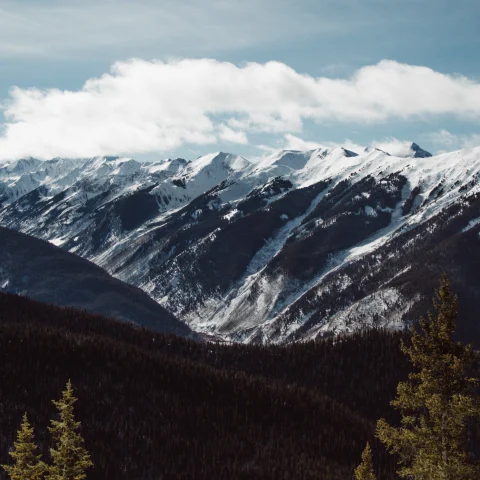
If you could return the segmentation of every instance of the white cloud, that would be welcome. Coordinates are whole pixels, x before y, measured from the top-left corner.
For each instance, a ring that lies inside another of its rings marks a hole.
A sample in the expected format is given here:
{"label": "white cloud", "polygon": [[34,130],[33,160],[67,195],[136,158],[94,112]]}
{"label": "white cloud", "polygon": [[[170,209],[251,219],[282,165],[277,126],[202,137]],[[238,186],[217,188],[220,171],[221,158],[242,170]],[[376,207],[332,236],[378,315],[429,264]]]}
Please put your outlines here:
{"label": "white cloud", "polygon": [[446,146],[452,146],[458,144],[459,140],[458,136],[452,134],[445,129],[441,129],[441,130],[424,135],[424,136],[434,143]]}
{"label": "white cloud", "polygon": [[365,146],[360,145],[354,142],[347,138],[341,143],[329,141],[325,141],[320,143],[313,141],[307,141],[295,135],[291,134],[287,134],[283,137],[285,142],[282,148],[286,150],[295,150],[302,151],[311,150],[319,148],[326,148],[330,149],[342,147],[353,152],[358,153],[364,150]]}
{"label": "white cloud", "polygon": [[422,137],[434,144],[440,152],[445,151],[445,149],[466,148],[480,146],[480,134],[473,133],[471,134],[461,134],[459,135],[450,133],[447,129],[441,129],[437,131],[422,135]]}
{"label": "white cloud", "polygon": [[224,141],[231,143],[243,144],[244,145],[248,144],[248,139],[245,133],[241,131],[236,131],[226,125],[223,124],[219,126],[219,138]]}
{"label": "white cloud", "polygon": [[285,137],[286,145],[285,143],[284,149],[289,150],[294,150],[303,151],[316,149],[322,147],[323,145],[319,143],[312,141],[307,141],[299,137],[292,134],[286,134]]}
{"label": "white cloud", "polygon": [[[285,134],[282,149],[304,151],[320,148],[327,148],[332,149],[341,147],[359,154],[368,146],[375,147],[385,151],[392,155],[403,156],[409,155],[411,152],[410,148],[412,143],[411,141],[404,141],[394,138],[389,138],[382,141],[373,140],[367,145],[361,145],[347,138],[342,142],[322,141],[324,142],[308,141],[292,134]],[[270,153],[279,149],[263,145],[257,147]]]}
{"label": "white cloud", "polygon": [[371,145],[372,146],[379,149],[384,151],[394,156],[403,157],[411,155],[411,149],[412,141],[405,141],[392,137],[379,141],[373,141]]}
{"label": "white cloud", "polygon": [[14,88],[6,102],[5,114],[7,122],[0,140],[0,158],[7,159],[30,155],[45,158],[56,156],[87,156],[101,154],[133,154],[158,151],[166,152],[186,144],[211,145],[220,139],[231,142],[246,143],[248,131],[288,134],[300,132],[304,120],[369,123],[386,121],[394,117],[403,119],[428,117],[449,114],[464,118],[478,119],[480,115],[480,84],[463,77],[445,75],[427,68],[386,61],[359,69],[348,79],[316,78],[302,74],[279,62],[252,63],[242,66],[206,59],[194,59],[149,62],[133,59],[116,63],[109,74],[88,80],[80,91],[43,90]]}

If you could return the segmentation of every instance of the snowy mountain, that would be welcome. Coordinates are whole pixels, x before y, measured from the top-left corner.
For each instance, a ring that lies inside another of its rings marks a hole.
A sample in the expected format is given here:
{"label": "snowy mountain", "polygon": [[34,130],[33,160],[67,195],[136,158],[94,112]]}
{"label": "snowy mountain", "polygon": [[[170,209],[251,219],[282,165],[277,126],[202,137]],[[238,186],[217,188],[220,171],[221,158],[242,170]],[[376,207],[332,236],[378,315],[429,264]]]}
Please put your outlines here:
{"label": "snowy mountain", "polygon": [[480,147],[433,156],[414,143],[396,156],[371,147],[355,152],[340,148],[321,148],[304,152],[283,150],[255,162],[227,153],[210,154],[189,162],[181,159],[150,163],[121,158],[102,158],[40,162],[29,158],[0,168],[0,191],[6,192],[0,212],[0,224],[42,238],[93,261],[121,280],[140,287],[172,313],[185,320],[195,330],[230,340],[248,342],[283,342],[354,330],[370,324],[401,328],[427,309],[440,272],[447,271],[463,300],[460,334],[480,340],[480,333],[473,306],[480,293],[480,278],[476,251],[480,246]]}
{"label": "snowy mountain", "polygon": [[66,307],[73,307],[136,324],[146,326],[161,332],[173,333],[189,337],[196,337],[186,325],[178,320],[141,290],[112,277],[99,267],[86,260],[43,241],[15,231],[0,227],[0,291],[22,295],[44,302]]}

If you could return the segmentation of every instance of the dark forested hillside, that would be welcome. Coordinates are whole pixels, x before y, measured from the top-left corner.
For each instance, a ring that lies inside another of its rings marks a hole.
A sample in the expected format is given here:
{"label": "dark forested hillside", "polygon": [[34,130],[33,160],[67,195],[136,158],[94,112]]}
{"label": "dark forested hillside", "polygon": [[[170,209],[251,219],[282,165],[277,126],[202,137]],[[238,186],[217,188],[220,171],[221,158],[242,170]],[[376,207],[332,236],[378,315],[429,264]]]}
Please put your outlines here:
{"label": "dark forested hillside", "polygon": [[[375,421],[379,416],[391,417],[389,401],[394,396],[396,383],[406,375],[408,366],[398,348],[401,335],[377,331],[311,343],[280,347],[201,344],[74,310],[50,306],[13,295],[0,294],[0,463],[4,463],[23,414],[26,410],[35,426],[43,451],[48,449],[47,421],[54,413],[53,399],[58,397],[67,380],[71,380],[78,398],[77,415],[83,426],[82,433],[96,465],[89,473],[89,479],[292,479],[350,479],[367,440],[372,441]],[[384,480],[393,478],[394,464],[373,440],[375,460]]]}
{"label": "dark forested hillside", "polygon": [[173,333],[184,336],[194,336],[193,332],[182,322],[149,297],[145,292],[138,288],[127,284],[113,277],[93,263],[44,241],[0,226],[0,291],[25,295],[40,301],[62,306],[68,306],[130,322],[141,324],[161,332]]}

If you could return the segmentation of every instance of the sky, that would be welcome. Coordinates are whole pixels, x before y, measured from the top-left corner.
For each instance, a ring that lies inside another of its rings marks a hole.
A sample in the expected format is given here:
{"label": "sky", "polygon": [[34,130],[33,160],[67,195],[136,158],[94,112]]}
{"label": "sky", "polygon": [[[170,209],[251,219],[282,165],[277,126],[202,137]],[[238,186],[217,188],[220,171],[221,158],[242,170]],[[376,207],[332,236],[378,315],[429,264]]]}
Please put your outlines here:
{"label": "sky", "polygon": [[304,149],[342,145],[354,150],[367,145],[379,146],[394,153],[412,140],[433,153],[480,145],[480,2],[476,0],[183,0],[82,0],[0,0],[0,162],[30,156],[41,158],[119,155],[148,160],[177,157],[192,158],[219,150],[240,154],[250,158],[264,155],[276,149]]}

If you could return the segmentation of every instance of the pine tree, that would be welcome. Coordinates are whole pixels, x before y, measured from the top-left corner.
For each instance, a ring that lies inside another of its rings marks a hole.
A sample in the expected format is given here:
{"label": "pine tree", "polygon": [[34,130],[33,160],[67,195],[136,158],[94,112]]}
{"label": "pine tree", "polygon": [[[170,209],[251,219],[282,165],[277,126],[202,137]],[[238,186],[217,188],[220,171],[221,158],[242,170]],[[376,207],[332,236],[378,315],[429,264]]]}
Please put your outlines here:
{"label": "pine tree", "polygon": [[50,451],[53,462],[49,469],[45,480],[82,480],[86,478],[85,470],[89,467],[93,465],[89,454],[84,447],[84,442],[78,431],[80,427],[80,422],[75,421],[73,406],[77,400],[73,394],[71,382],[69,381],[61,399],[54,402],[59,412],[59,421],[52,420],[49,429],[54,441],[54,447]]}
{"label": "pine tree", "polygon": [[41,460],[41,456],[36,453],[38,448],[34,441],[33,429],[28,420],[27,415],[25,412],[21,426],[17,433],[17,439],[14,444],[14,448],[10,455],[14,460],[15,463],[11,466],[5,465],[3,467],[11,480],[41,480],[46,469],[46,465]]}
{"label": "pine tree", "polygon": [[366,448],[364,450],[362,454],[362,461],[360,465],[355,469],[355,476],[356,480],[377,480],[373,468],[373,464],[372,451],[369,443],[367,442]]}
{"label": "pine tree", "polygon": [[399,383],[396,398],[391,404],[402,414],[401,428],[391,427],[383,418],[377,423],[377,436],[386,445],[390,452],[398,454],[401,466],[397,473],[403,478],[422,480],[440,479],[445,480],[471,480],[480,478],[480,465],[469,456],[467,443],[468,431],[467,424],[470,419],[480,416],[479,398],[474,395],[474,388],[478,383],[478,378],[470,378],[468,374],[474,359],[474,353],[471,347],[452,340],[457,320],[457,296],[451,292],[448,278],[444,275],[439,288],[433,301],[436,312],[435,316],[429,313],[427,321],[422,318],[420,322],[421,332],[412,326],[411,346],[402,345],[402,351],[408,356],[416,371],[410,374],[408,381]]}

